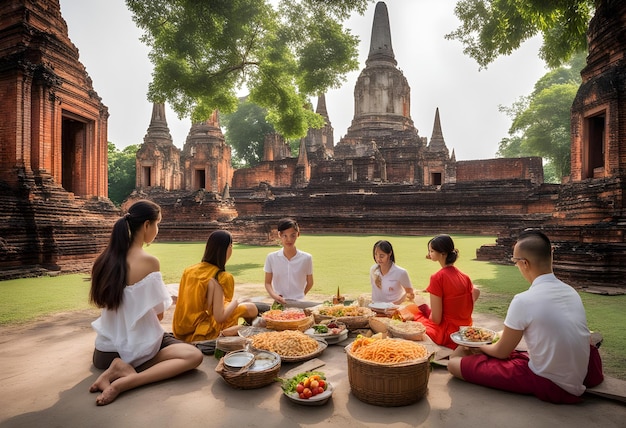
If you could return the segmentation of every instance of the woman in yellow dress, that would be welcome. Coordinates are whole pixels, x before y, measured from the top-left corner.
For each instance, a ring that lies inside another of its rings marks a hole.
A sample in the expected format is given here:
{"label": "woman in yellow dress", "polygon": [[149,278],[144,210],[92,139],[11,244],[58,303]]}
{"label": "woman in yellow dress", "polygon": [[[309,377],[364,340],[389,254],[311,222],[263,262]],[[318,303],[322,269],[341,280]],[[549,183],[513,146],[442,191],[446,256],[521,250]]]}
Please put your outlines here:
{"label": "woman in yellow dress", "polygon": [[225,268],[226,263],[232,254],[232,236],[228,231],[218,230],[211,233],[207,241],[204,255],[201,262],[188,267],[184,271],[180,281],[179,290],[173,320],[173,332],[176,338],[189,342],[195,342],[216,339],[224,329],[237,325],[240,316],[250,323],[259,314],[255,304],[238,299],[234,294],[234,277]]}

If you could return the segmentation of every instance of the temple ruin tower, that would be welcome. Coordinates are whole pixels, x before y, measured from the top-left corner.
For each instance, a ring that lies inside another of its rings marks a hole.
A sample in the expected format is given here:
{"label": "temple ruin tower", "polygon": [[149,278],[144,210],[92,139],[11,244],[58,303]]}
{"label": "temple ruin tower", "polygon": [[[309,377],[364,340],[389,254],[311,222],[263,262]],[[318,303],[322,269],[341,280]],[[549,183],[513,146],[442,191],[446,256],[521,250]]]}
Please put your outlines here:
{"label": "temple ruin tower", "polygon": [[354,92],[354,104],[355,108],[354,117],[347,134],[356,134],[365,133],[371,137],[375,134],[384,135],[397,131],[412,130],[414,125],[410,115],[410,88],[407,80],[403,74],[397,67],[397,62],[393,51],[387,7],[384,2],[377,2],[373,22],[370,47],[365,69],[363,69],[357,81]]}
{"label": "temple ruin tower", "polygon": [[154,103],[150,123],[142,145],[136,156],[136,182],[138,188],[159,187],[165,190],[181,190],[182,176],[180,169],[180,150],[174,144],[167,123],[165,113],[165,105],[161,103]]}
{"label": "temple ruin tower", "polygon": [[62,16],[58,0],[2,0],[0,7],[0,280],[44,274],[49,270],[71,272],[90,268],[94,258],[106,245],[113,221],[118,218],[117,208],[108,200],[107,136],[108,110],[94,89],[91,78],[79,60],[79,51],[69,38],[67,25]]}
{"label": "temple ruin tower", "polygon": [[335,158],[345,160],[345,181],[373,181],[424,184],[422,153],[426,139],[419,136],[410,115],[410,89],[407,79],[398,68],[392,46],[391,35],[387,6],[383,1],[376,4],[373,22],[369,54],[366,63],[356,83],[354,93],[354,117],[346,135],[339,141],[334,150]]}
{"label": "temple ruin tower", "polygon": [[428,186],[439,186],[446,183],[451,183],[456,181],[456,174],[455,161],[450,156],[443,135],[440,118],[439,109],[436,108],[432,134],[429,142],[424,153],[424,161],[423,165],[424,171],[424,184]]}
{"label": "temple ruin tower", "polygon": [[319,160],[332,158],[334,150],[334,130],[331,124],[329,116],[327,111],[325,95],[323,93],[318,96],[316,112],[324,118],[325,124],[322,128],[316,129],[310,128],[305,138],[305,143],[307,151],[311,160]]}
{"label": "temple ruin tower", "polygon": [[85,68],[79,61],[79,51],[69,38],[67,25],[61,15],[58,0],[26,1],[0,1],[0,110],[1,114],[0,137],[0,179],[19,188],[21,179],[53,180],[67,191],[81,197],[108,197],[107,163],[107,133],[108,109],[93,88],[91,79]]}
{"label": "temple ruin tower", "polygon": [[214,111],[211,117],[203,122],[193,124],[187,137],[181,158],[184,172],[183,186],[184,190],[194,190],[203,189],[211,192],[222,193],[226,185],[231,183],[233,172],[231,161],[231,147],[226,144],[219,122],[218,112]]}

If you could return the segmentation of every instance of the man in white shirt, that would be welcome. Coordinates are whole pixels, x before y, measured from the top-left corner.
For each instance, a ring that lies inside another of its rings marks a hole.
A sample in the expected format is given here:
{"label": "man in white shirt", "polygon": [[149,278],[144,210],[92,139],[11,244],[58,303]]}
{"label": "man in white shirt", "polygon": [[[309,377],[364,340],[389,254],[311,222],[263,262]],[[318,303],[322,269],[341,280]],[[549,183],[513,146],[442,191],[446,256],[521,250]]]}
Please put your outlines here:
{"label": "man in white shirt", "polygon": [[[552,270],[552,246],[547,236],[540,231],[528,230],[521,233],[514,248],[512,259],[525,279],[532,284],[528,290],[516,295],[509,306],[501,337],[496,343],[469,349],[461,346],[451,355],[448,368],[451,374],[466,381],[498,389],[536,396],[542,400],[555,403],[578,403],[586,388],[598,385],[603,379],[600,356],[596,348],[590,345],[590,335],[582,302],[576,290],[556,278]],[[523,337],[529,350],[522,352],[514,350]]]}
{"label": "man in white shirt", "polygon": [[280,304],[290,306],[313,306],[314,302],[303,302],[305,296],[313,286],[313,269],[312,256],[308,253],[296,249],[296,241],[300,234],[299,226],[295,220],[287,218],[279,221],[278,226],[278,234],[283,248],[267,255],[264,268],[265,274],[265,286],[270,297]]}

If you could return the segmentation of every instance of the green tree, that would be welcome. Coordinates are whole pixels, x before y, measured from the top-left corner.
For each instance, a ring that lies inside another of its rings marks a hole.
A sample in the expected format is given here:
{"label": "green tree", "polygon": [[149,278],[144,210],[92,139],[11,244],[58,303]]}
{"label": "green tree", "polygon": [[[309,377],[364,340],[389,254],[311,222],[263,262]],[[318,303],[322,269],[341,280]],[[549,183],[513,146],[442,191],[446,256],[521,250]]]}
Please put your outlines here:
{"label": "green tree", "polygon": [[233,113],[221,115],[220,122],[226,128],[225,136],[226,142],[234,149],[233,158],[233,166],[238,167],[255,166],[262,160],[263,154],[263,143],[266,135],[275,131],[272,125],[266,121],[267,110],[247,100],[240,101],[238,109]]}
{"label": "green tree", "polygon": [[109,199],[118,206],[123,202],[136,186],[136,154],[139,148],[139,145],[129,145],[119,152],[113,143],[109,142],[108,145],[108,191]]}
{"label": "green tree", "polygon": [[546,177],[546,181],[560,182],[560,178],[570,174],[570,114],[571,106],[581,81],[580,72],[585,62],[585,57],[584,53],[577,53],[566,66],[550,71],[536,82],[533,93],[529,96],[520,98],[510,107],[504,107],[500,106],[500,110],[510,116],[512,120],[508,138],[504,138],[500,143],[497,157],[542,156],[551,166],[545,171],[553,171],[554,176]]}
{"label": "green tree", "polygon": [[307,97],[341,86],[346,79],[346,74],[358,67],[358,38],[341,24],[354,11],[363,14],[370,0],[279,0],[221,0],[209,1],[187,0],[126,0],[137,26],[144,31],[143,40],[151,49],[149,56],[154,65],[153,78],[147,95],[152,102],[168,102],[180,117],[191,116],[193,122],[204,120],[217,108],[223,113],[231,113],[237,108],[237,90],[249,89],[250,101],[266,109],[268,120],[278,132],[288,138],[298,138],[304,136],[310,127],[323,127],[323,118],[307,108]]}
{"label": "green tree", "polygon": [[553,69],[565,63],[577,52],[587,50],[586,32],[597,1],[598,5],[610,0],[519,0],[515,1],[505,0],[459,0],[455,7],[455,15],[461,20],[461,25],[454,31],[445,37],[461,41],[464,46],[464,53],[476,60],[481,68],[486,67],[499,56],[510,54],[525,41],[539,34],[543,36],[543,44],[540,50],[540,57]]}

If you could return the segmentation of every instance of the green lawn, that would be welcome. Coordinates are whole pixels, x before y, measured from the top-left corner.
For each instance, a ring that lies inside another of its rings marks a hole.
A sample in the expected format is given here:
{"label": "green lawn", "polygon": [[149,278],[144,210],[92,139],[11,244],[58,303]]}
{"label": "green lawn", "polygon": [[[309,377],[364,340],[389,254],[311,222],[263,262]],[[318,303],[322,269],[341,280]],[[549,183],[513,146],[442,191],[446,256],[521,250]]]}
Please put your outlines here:
{"label": "green lawn", "polygon": [[[355,299],[360,293],[370,293],[368,271],[373,262],[372,255],[372,244],[379,239],[388,239],[394,246],[397,264],[408,270],[414,286],[417,290],[423,290],[427,285],[430,275],[439,269],[439,265],[425,258],[429,237],[386,236],[368,235],[355,236],[335,235],[305,235],[299,238],[297,247],[313,255],[315,285],[311,293],[332,296],[339,286],[342,294]],[[88,275],[73,274],[59,276],[0,281],[0,326],[28,322],[56,312],[86,309],[90,307],[87,300],[89,287]],[[495,242],[495,237],[453,236],[460,253],[456,266],[469,275],[482,292],[476,306],[476,312],[493,314],[503,318],[513,295],[526,289],[528,285],[514,266],[503,266],[475,260],[475,250],[482,245]],[[618,332],[623,330],[623,309],[626,305],[626,296],[603,296],[581,293],[587,312],[589,327],[602,333],[605,339],[601,350],[606,373],[626,381],[626,337]],[[155,243],[146,249],[160,259],[165,283],[177,283],[185,267],[201,260],[204,250],[204,242],[189,243]],[[235,275],[236,283],[263,283],[263,267],[266,254],[280,247],[261,247],[236,244],[226,269]]]}

